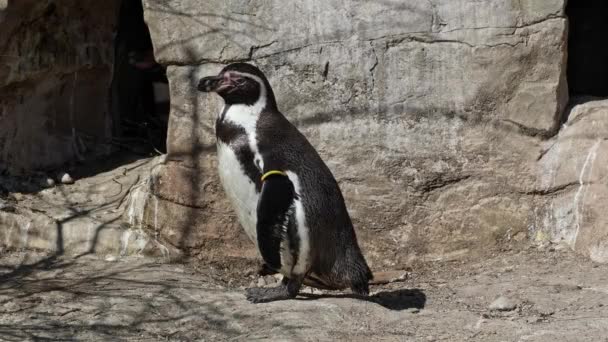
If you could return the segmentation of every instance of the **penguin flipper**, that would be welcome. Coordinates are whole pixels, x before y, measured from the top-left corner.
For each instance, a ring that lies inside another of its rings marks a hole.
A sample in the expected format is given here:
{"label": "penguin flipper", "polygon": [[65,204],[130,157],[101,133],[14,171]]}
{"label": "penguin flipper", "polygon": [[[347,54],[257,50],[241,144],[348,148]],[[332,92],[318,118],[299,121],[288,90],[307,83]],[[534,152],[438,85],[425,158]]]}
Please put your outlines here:
{"label": "penguin flipper", "polygon": [[257,206],[257,223],[256,227],[257,235],[258,247],[265,262],[270,268],[277,270],[281,268],[281,242],[287,238],[287,231],[293,211],[293,207],[295,195],[294,185],[287,176],[279,175],[273,175],[264,180]]}

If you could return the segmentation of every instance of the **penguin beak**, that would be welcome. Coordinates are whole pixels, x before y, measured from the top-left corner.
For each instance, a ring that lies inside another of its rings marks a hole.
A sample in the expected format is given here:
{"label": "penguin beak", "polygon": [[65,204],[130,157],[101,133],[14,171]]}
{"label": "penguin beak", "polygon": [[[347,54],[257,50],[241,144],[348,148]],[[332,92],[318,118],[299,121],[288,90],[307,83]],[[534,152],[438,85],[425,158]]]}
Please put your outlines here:
{"label": "penguin beak", "polygon": [[200,79],[197,89],[202,92],[213,92],[217,90],[221,81],[223,80],[223,77],[219,76],[209,76]]}
{"label": "penguin beak", "polygon": [[215,76],[211,76],[205,77],[200,79],[197,89],[202,92],[216,92],[218,93],[222,91],[233,87],[234,85],[233,81],[228,73],[224,73],[226,74]]}

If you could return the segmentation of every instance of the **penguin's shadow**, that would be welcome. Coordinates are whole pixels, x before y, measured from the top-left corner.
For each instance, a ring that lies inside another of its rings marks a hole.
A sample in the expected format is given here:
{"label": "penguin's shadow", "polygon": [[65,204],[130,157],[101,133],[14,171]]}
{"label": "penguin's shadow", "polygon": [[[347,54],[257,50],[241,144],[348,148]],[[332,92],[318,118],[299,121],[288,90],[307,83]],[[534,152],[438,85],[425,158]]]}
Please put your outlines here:
{"label": "penguin's shadow", "polygon": [[374,303],[382,306],[390,310],[400,311],[413,308],[420,309],[424,308],[426,301],[426,296],[422,290],[418,289],[399,289],[395,290],[382,291],[370,296],[361,296],[353,294],[316,294],[300,293],[298,299],[305,300],[316,300],[326,298],[351,298]]}

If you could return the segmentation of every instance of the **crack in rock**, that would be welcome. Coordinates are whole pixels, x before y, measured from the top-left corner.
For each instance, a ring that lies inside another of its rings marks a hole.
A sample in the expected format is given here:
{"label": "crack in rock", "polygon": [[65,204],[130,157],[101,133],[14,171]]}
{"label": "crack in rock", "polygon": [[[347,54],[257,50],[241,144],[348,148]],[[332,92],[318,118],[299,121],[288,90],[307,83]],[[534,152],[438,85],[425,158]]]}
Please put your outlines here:
{"label": "crack in rock", "polygon": [[[555,195],[560,193],[567,192],[581,185],[578,181],[574,181],[555,186],[549,187],[545,189],[536,189],[525,191],[516,191],[516,193],[523,195],[536,195],[540,196]],[[594,184],[591,182],[587,182],[584,184]]]}
{"label": "crack in rock", "polygon": [[471,178],[471,175],[456,175],[452,176],[440,175],[438,177],[425,182],[414,187],[416,191],[424,193],[430,193],[436,190],[450,186],[467,180]]}

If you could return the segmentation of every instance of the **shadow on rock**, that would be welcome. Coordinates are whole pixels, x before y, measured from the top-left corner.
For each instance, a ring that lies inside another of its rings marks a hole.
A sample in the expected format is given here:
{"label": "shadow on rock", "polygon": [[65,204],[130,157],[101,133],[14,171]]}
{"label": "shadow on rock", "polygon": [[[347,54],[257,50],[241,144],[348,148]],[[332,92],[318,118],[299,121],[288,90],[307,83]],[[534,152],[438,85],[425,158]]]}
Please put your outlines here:
{"label": "shadow on rock", "polygon": [[305,298],[297,298],[304,300],[313,300],[327,298],[350,298],[357,299],[378,304],[390,310],[400,311],[413,308],[420,309],[424,308],[426,301],[426,296],[422,290],[418,289],[399,289],[397,290],[383,291],[368,297],[355,295],[356,294],[326,294],[320,295],[314,294],[300,293],[300,296]]}

